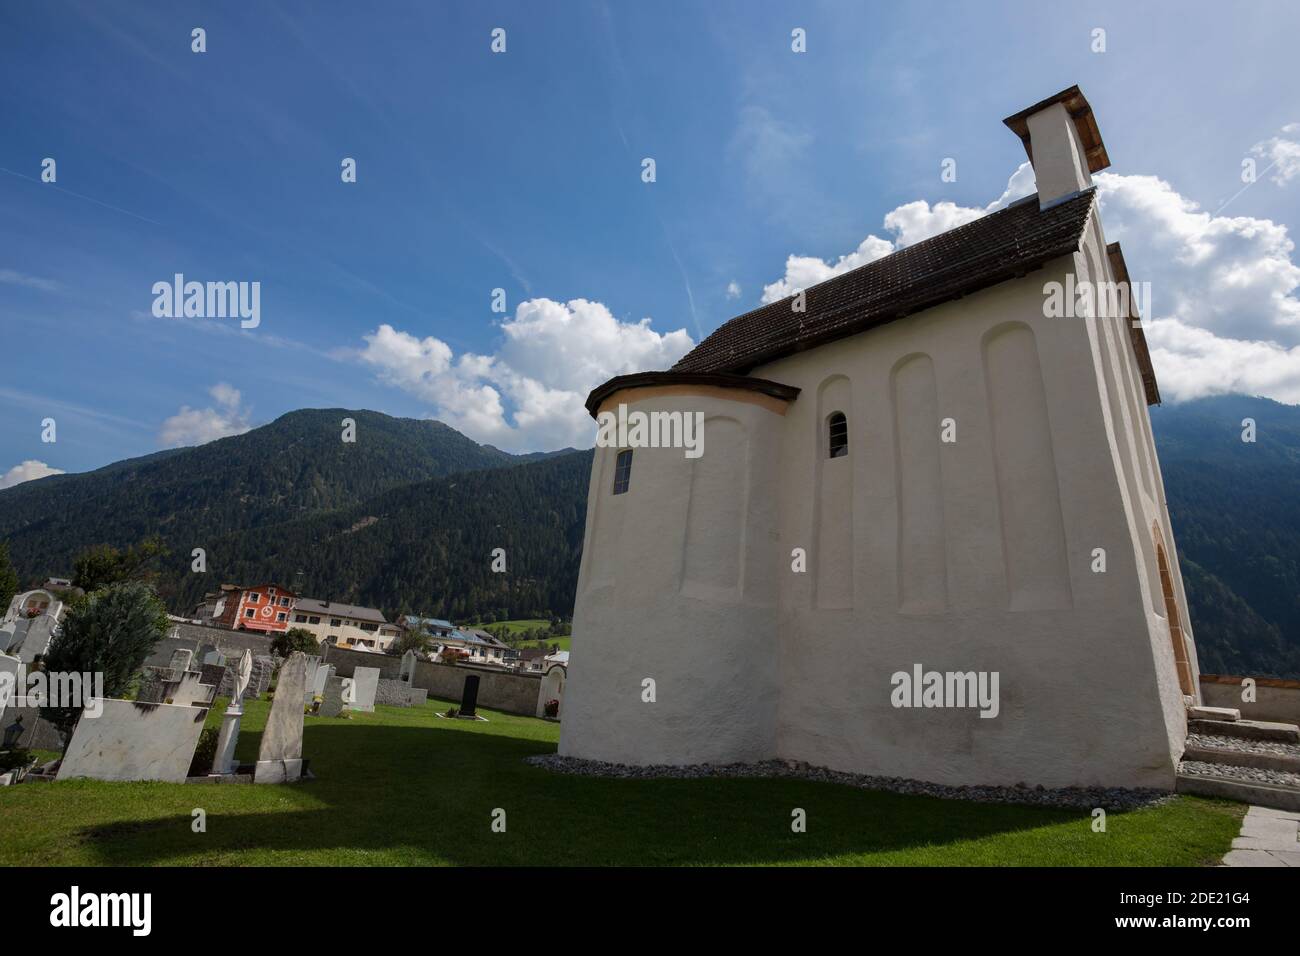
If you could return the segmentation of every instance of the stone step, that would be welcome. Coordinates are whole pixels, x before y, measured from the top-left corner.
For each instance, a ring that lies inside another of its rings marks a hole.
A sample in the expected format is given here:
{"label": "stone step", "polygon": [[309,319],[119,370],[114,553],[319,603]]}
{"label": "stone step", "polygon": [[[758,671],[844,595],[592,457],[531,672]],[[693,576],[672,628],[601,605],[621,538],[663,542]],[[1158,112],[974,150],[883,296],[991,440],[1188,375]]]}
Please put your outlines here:
{"label": "stone step", "polygon": [[1300,787],[1278,786],[1232,778],[1186,773],[1180,770],[1176,778],[1175,792],[1185,794],[1233,800],[1249,804],[1291,811],[1300,811]]}
{"label": "stone step", "polygon": [[1300,727],[1294,724],[1249,720],[1228,720],[1188,719],[1188,733],[1197,733],[1236,737],[1244,739],[1300,743]]}
{"label": "stone step", "polygon": [[1199,746],[1187,744],[1182,759],[1186,761],[1195,761],[1216,764],[1274,770],[1300,774],[1300,756],[1284,754],[1255,752],[1224,748]]}
{"label": "stone step", "polygon": [[1221,720],[1235,722],[1241,719],[1240,711],[1235,708],[1229,708],[1205,706],[1189,706],[1187,710],[1188,719]]}

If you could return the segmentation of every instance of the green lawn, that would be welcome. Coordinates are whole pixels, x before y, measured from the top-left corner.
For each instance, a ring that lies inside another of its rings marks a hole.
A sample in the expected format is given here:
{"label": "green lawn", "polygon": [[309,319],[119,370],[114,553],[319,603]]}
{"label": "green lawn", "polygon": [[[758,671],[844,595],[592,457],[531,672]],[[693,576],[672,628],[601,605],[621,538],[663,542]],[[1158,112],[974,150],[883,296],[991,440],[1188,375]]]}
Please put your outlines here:
{"label": "green lawn", "polygon": [[[0,788],[0,864],[339,865],[465,864],[474,865],[674,864],[981,865],[1192,865],[1216,862],[1228,849],[1245,808],[1231,803],[1183,797],[1157,808],[1109,816],[1107,833],[1093,833],[1087,813],[946,801],[791,780],[612,780],[558,775],[523,763],[525,755],[554,751],[560,727],[554,723],[484,711],[490,722],[450,721],[435,716],[446,702],[431,702],[420,709],[389,708],[344,719],[307,718],[304,748],[318,779],[291,786],[132,784],[79,781]],[[240,759],[254,760],[269,704],[249,702],[239,749]],[[807,811],[807,833],[791,833],[791,811],[797,807]],[[208,832],[196,835],[190,828],[194,808],[206,810]],[[507,832],[491,832],[493,809],[506,810]],[[215,727],[225,701],[208,715]]]}
{"label": "green lawn", "polygon": [[[534,619],[499,622],[489,625],[479,625],[485,629],[492,628],[503,628],[512,634],[533,630],[540,627],[549,627],[551,621],[543,619]],[[540,647],[549,647],[553,644],[559,645],[559,650],[570,651],[571,636],[563,637],[553,637],[539,642],[535,641],[526,641],[519,644],[519,648]]]}
{"label": "green lawn", "polygon": [[532,641],[521,642],[518,646],[520,648],[541,647],[548,648],[552,645],[558,645],[560,650],[567,651],[571,649],[571,636],[565,636],[550,638],[540,642]]}

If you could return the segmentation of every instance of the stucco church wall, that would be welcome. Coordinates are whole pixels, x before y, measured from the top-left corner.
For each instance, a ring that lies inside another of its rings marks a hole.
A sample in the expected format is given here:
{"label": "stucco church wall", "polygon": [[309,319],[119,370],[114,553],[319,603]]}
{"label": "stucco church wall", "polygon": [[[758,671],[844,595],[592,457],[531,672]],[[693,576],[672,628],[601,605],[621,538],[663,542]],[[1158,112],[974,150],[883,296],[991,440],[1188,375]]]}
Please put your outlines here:
{"label": "stucco church wall", "polygon": [[[786,417],[781,487],[784,551],[811,537],[816,507],[806,489],[816,487],[822,414],[802,401],[828,378],[844,375],[853,383],[853,405],[849,413],[854,511],[851,517],[854,596],[851,608],[820,608],[811,576],[791,574],[783,578],[778,755],[846,769],[955,783],[1119,783],[1172,786],[1173,761],[1117,465],[1109,446],[1096,367],[1079,357],[1090,355],[1087,321],[1044,318],[1041,285],[1076,267],[1066,256],[1021,283],[1006,283],[870,332],[755,369],[753,374],[805,389]],[[940,671],[999,671],[1002,701],[1000,717],[984,720],[973,710],[893,708],[889,676],[917,664]],[[925,387],[912,388],[910,405],[900,409],[896,373],[925,360],[933,366],[939,416],[956,420],[957,441],[940,445],[938,419],[928,429],[929,450],[913,435],[899,437],[899,417],[926,416]],[[938,451],[941,496],[926,503],[906,461]],[[931,593],[943,575],[947,607],[927,610],[907,600],[913,583]],[[926,546],[899,530],[899,520],[930,512]],[[1108,572],[1091,572],[1092,548],[1107,547]],[[934,554],[928,562],[906,557],[917,546]]]}
{"label": "stucco church wall", "polygon": [[[630,412],[642,407],[705,415],[704,452],[700,459],[685,459],[683,449],[635,449],[629,493],[611,495],[616,448],[597,448],[591,479],[586,543],[574,624],[575,645],[566,690],[560,752],[595,759],[674,764],[765,759],[775,749],[777,569],[783,566],[779,548],[776,487],[782,416],[763,405],[713,396],[668,395],[629,403]],[[648,700],[647,678],[653,682],[653,701]]]}

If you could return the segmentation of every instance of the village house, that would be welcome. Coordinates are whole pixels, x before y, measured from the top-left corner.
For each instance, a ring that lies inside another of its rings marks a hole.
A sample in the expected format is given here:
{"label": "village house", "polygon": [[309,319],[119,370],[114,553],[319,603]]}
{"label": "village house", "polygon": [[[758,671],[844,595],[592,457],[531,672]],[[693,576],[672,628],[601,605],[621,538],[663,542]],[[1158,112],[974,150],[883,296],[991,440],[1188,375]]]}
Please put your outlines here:
{"label": "village house", "polygon": [[[251,587],[224,585],[212,601],[207,619],[215,626],[236,630],[245,630],[271,634],[286,633],[290,626],[290,621],[297,599],[294,593],[276,584],[262,584]],[[197,617],[204,620],[204,613],[198,613]],[[200,612],[206,612],[204,605],[200,605]]]}
{"label": "village house", "polygon": [[789,759],[846,771],[946,783],[1173,787],[1187,732],[1187,708],[1198,700],[1196,651],[1147,408],[1160,397],[1136,310],[1095,295],[1069,318],[1050,315],[1051,290],[1127,281],[1122,251],[1106,240],[1092,175],[1110,164],[1091,107],[1076,86],[1006,119],[1033,164],[1037,194],[726,322],[669,370],[618,376],[593,390],[586,403],[593,417],[620,409],[703,417],[702,455],[664,447],[596,447],[573,627],[578,654],[569,674],[560,754],[633,764],[694,764]]}
{"label": "village house", "polygon": [[292,626],[309,630],[319,639],[341,647],[348,647],[359,650],[385,651],[400,634],[400,627],[388,622],[382,612],[377,609],[343,603],[302,598],[296,604]]}
{"label": "village house", "polygon": [[402,615],[398,620],[399,626],[405,630],[418,629],[436,639],[450,636],[455,629],[454,625],[450,621],[414,615]]}

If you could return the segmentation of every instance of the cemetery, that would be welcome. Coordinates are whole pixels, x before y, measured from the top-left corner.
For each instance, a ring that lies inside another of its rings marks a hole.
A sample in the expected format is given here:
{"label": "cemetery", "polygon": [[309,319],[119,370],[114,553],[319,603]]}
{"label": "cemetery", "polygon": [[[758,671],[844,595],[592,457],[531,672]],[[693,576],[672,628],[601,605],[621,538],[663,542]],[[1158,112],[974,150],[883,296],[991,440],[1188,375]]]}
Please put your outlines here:
{"label": "cemetery", "polygon": [[[0,788],[0,865],[507,865],[840,864],[867,865],[1196,865],[1220,858],[1241,826],[1242,805],[1181,796],[1144,809],[1109,814],[1107,833],[1095,833],[1088,811],[933,799],[794,778],[625,779],[555,773],[526,761],[556,752],[559,723],[477,706],[485,721],[440,720],[438,714],[462,705],[460,698],[431,698],[409,708],[375,703],[373,711],[348,711],[336,717],[307,716],[297,757],[272,700],[245,698],[233,758],[276,780],[291,773],[296,760],[309,758],[311,774],[290,785],[198,786],[183,783],[65,779]],[[201,729],[221,731],[229,703],[219,697],[207,708]],[[807,832],[791,832],[792,808],[807,811]],[[492,832],[492,813],[506,810],[507,832]],[[192,830],[196,808],[206,815],[206,832]],[[166,762],[166,753],[140,758]]]}
{"label": "cemetery", "polygon": [[[864,781],[812,768],[785,764],[663,768],[595,764],[557,755],[568,669],[559,663],[538,674],[512,674],[493,669],[328,647],[276,656],[265,641],[229,640],[219,628],[171,635],[154,643],[127,694],[99,694],[69,723],[31,702],[0,695],[0,864],[135,865],[604,865],[672,864],[1197,865],[1219,860],[1241,826],[1243,807],[1225,801],[1159,794],[1134,801],[1121,792],[1088,794],[1071,804],[1027,790],[1010,795],[898,786],[899,781]],[[62,610],[40,592],[17,596],[1,630],[3,674],[13,677],[49,650]],[[1094,797],[1109,813],[1105,832],[1095,830]],[[802,829],[791,828],[792,813],[812,822]],[[503,812],[505,831],[492,825]]]}

